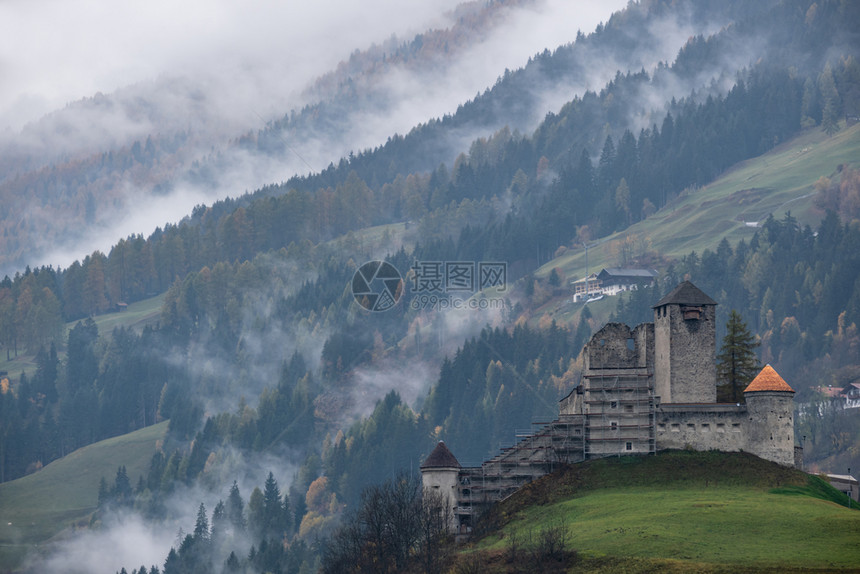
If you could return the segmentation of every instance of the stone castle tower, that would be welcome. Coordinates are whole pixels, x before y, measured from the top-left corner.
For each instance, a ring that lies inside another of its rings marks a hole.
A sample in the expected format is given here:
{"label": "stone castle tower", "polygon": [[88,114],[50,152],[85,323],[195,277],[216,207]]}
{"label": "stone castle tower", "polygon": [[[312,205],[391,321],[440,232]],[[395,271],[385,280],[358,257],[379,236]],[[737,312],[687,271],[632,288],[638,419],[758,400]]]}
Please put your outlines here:
{"label": "stone castle tower", "polygon": [[749,423],[746,429],[747,450],[762,458],[789,466],[795,463],[796,453],[794,449],[794,426],[793,422],[794,408],[793,400],[795,392],[778,374],[770,365],[766,365],[744,391],[746,405]]}
{"label": "stone castle tower", "polygon": [[716,399],[716,367],[715,363],[716,337],[715,301],[690,282],[685,281],[654,305],[655,359],[655,393],[661,403],[714,403]]}
{"label": "stone castle tower", "polygon": [[459,523],[456,514],[458,503],[458,487],[460,483],[459,476],[462,467],[443,441],[439,441],[434,449],[420,467],[422,478],[422,485],[425,491],[434,492],[439,494],[447,507],[445,511],[449,521],[449,529],[453,531]]}

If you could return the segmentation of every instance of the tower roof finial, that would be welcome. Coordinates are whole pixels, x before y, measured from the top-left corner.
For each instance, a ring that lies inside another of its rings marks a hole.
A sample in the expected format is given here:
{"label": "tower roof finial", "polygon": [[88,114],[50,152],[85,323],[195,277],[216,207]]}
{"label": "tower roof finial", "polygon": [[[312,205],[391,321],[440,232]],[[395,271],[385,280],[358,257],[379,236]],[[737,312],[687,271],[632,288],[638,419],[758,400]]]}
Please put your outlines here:
{"label": "tower roof finial", "polygon": [[712,305],[716,306],[718,303],[689,281],[684,281],[658,302],[653,308],[661,307],[665,305],[674,304],[695,306]]}

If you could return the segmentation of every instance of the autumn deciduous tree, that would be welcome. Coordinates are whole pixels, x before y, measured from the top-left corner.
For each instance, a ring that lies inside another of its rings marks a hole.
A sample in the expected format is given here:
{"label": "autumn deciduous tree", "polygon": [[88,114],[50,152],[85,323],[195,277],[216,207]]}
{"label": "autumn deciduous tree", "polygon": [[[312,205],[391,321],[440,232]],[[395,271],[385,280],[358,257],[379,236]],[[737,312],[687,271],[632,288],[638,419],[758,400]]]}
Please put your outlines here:
{"label": "autumn deciduous tree", "polygon": [[717,395],[718,402],[743,402],[742,391],[756,375],[760,368],[758,359],[754,351],[760,344],[749,330],[743,319],[736,310],[732,310],[727,325],[727,332],[723,340],[720,351],[717,356]]}

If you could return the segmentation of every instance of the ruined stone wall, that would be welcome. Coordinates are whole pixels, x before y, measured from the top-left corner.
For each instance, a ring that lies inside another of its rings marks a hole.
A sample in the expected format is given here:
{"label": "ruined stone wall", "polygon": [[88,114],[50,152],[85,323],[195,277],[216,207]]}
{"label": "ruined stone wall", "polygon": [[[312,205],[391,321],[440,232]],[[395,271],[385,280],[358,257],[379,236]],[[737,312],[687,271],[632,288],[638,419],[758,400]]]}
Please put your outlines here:
{"label": "ruined stone wall", "polygon": [[651,322],[638,325],[634,330],[622,323],[607,323],[604,327],[594,334],[585,347],[585,373],[599,369],[648,369],[653,370],[654,362],[654,326]]}
{"label": "ruined stone wall", "polygon": [[570,415],[578,415],[583,413],[583,406],[582,402],[583,398],[583,390],[581,385],[576,388],[559,402],[559,416]]}
{"label": "ruined stone wall", "polygon": [[654,323],[644,323],[637,326],[633,331],[632,335],[635,342],[637,357],[637,368],[647,368],[651,374],[654,370],[655,346],[655,327]]}
{"label": "ruined stone wall", "polygon": [[631,330],[627,325],[620,323],[608,323],[604,327],[594,334],[585,347],[586,373],[593,370],[602,369],[634,368],[638,365],[639,359],[636,347],[636,341]]}

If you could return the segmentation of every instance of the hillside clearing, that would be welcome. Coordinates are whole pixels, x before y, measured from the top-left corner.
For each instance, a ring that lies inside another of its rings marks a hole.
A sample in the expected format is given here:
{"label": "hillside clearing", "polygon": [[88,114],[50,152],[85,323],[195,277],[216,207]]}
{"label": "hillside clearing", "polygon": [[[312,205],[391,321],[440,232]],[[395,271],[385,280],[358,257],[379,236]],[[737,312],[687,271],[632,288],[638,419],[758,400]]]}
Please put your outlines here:
{"label": "hillside clearing", "polygon": [[[734,244],[741,239],[751,239],[757,229],[751,224],[763,221],[770,215],[780,219],[787,210],[802,224],[816,225],[821,215],[813,206],[814,184],[821,176],[833,177],[838,171],[839,166],[855,164],[860,156],[860,124],[841,130],[831,137],[816,129],[808,130],[761,156],[739,163],[715,181],[699,189],[686,190],[676,199],[650,217],[622,231],[596,242],[589,250],[589,271],[598,271],[603,267],[616,267],[620,265],[618,243],[628,238],[634,243],[633,256],[647,250],[668,258],[678,258],[695,250],[700,253],[706,248],[715,249],[724,237]],[[560,267],[570,279],[584,276],[585,254],[580,245],[544,265],[535,274],[542,277],[548,275],[553,268]]]}
{"label": "hillside clearing", "polygon": [[138,476],[146,473],[157,443],[163,439],[168,423],[164,422],[128,434],[91,444],[49,464],[37,472],[12,481],[0,484],[0,570],[4,570],[19,562],[29,549],[49,539],[68,527],[75,527],[86,521],[97,505],[99,481],[103,477],[112,484],[118,467],[124,465],[132,482],[136,483]]}

